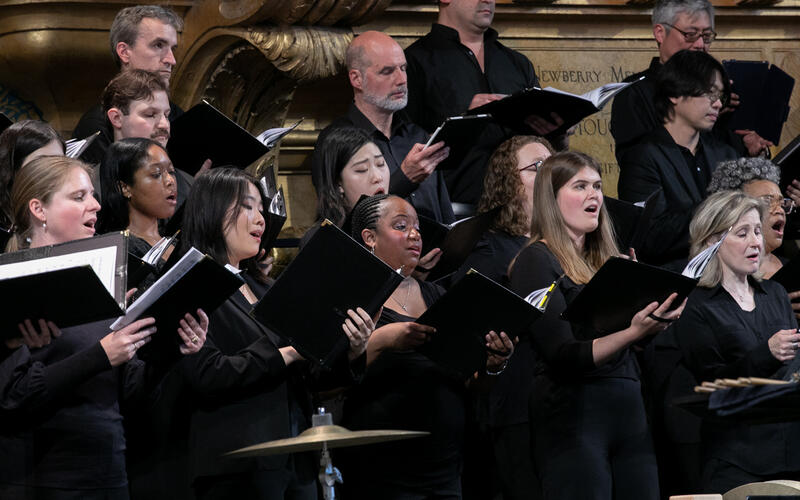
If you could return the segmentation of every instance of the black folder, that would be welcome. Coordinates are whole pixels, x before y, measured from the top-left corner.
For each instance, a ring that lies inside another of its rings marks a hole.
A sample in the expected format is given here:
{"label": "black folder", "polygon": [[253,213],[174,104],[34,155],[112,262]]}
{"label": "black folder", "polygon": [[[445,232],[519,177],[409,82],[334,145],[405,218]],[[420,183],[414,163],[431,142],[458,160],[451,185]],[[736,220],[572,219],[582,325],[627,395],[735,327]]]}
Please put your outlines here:
{"label": "black folder", "polygon": [[746,61],[728,60],[722,62],[729,78],[733,80],[732,92],[739,94],[741,104],[733,113],[728,125],[731,130],[744,129],[754,130],[762,137],[771,141],[775,144],[779,143],[783,124],[787,119],[790,111],[789,102],[794,84],[794,79],[778,67],[765,61]]}
{"label": "black folder", "polygon": [[[137,351],[137,355],[143,359],[156,355],[174,354],[183,342],[177,332],[180,320],[187,312],[196,317],[196,309],[202,309],[208,316],[237,290],[242,286],[243,282],[241,278],[213,260],[206,254],[170,286],[148,308],[123,324],[128,324],[140,318],[155,317],[158,332],[151,337],[151,341]],[[145,293],[156,291],[162,279],[169,279],[169,275],[165,273]],[[113,328],[121,328],[121,325],[112,325]],[[136,300],[143,300],[144,294]]]}
{"label": "black folder", "polygon": [[467,115],[448,117],[434,132],[427,143],[434,144],[443,141],[450,150],[448,157],[437,166],[437,170],[447,170],[459,167],[467,155],[476,144],[491,119],[491,115],[484,114]]}
{"label": "black folder", "polygon": [[104,235],[81,239],[59,244],[27,249],[0,255],[0,265],[29,261],[43,258],[61,256],[74,253],[114,247],[115,261],[114,265],[115,269],[114,298],[121,308],[125,306],[125,296],[127,289],[126,279],[127,275],[127,257],[128,239],[126,232],[112,232]]}
{"label": "black folder", "polygon": [[620,251],[626,254],[630,248],[638,249],[642,245],[651,218],[656,206],[655,198],[662,189],[660,187],[644,201],[644,206],[605,196],[604,201],[612,222]]}
{"label": "black folder", "polygon": [[201,102],[173,121],[171,125],[171,136],[166,148],[174,166],[192,175],[198,171],[206,159],[211,159],[213,166],[233,166],[244,169],[265,155],[270,149],[242,127],[206,102]]}
{"label": "black folder", "polygon": [[532,87],[470,110],[466,114],[490,114],[497,123],[516,130],[531,130],[525,120],[531,115],[536,115],[551,121],[551,113],[557,113],[564,123],[549,135],[558,135],[562,134],[585,118],[601,110],[608,101],[617,93],[629,85],[629,84],[608,84],[595,89],[591,92],[583,95],[577,95],[555,89]]}
{"label": "black folder", "polygon": [[671,306],[677,308],[684,299],[696,286],[697,280],[661,268],[619,257],[611,257],[597,272],[570,304],[562,314],[563,318],[571,322],[587,325],[595,329],[601,336],[627,328],[635,314],[654,301],[661,303],[673,292],[677,292],[678,296]]}
{"label": "black folder", "polygon": [[499,335],[502,330],[512,339],[527,333],[529,326],[542,315],[539,310],[514,293],[476,271],[471,269],[417,319],[417,323],[436,327],[436,333],[417,350],[447,370],[465,379],[485,367],[487,356],[484,336],[492,329]]}
{"label": "black folder", "polygon": [[404,278],[326,219],[251,312],[259,321],[292,344],[304,358],[331,369],[338,356],[348,349],[349,341],[342,329],[348,309],[362,308],[371,316],[375,315]]}
{"label": "black folder", "polygon": [[65,328],[120,316],[123,312],[116,300],[110,295],[90,265],[85,265],[0,280],[0,300],[3,304],[4,311],[0,320],[0,330],[4,339],[19,338],[21,334],[17,326],[28,318],[36,325],[39,318],[51,321],[60,328]]}
{"label": "black folder", "polygon": [[127,261],[127,285],[129,289],[134,288],[139,288],[143,281],[150,275],[157,273],[157,269],[153,266],[140,258],[128,252]]}
{"label": "black folder", "polygon": [[427,278],[428,281],[433,281],[452,274],[461,267],[485,232],[489,229],[501,207],[496,207],[490,211],[458,221],[451,225],[446,225],[424,216],[419,216],[420,231],[422,238],[423,247],[421,255],[425,255],[433,249],[439,247],[442,251],[442,256]]}

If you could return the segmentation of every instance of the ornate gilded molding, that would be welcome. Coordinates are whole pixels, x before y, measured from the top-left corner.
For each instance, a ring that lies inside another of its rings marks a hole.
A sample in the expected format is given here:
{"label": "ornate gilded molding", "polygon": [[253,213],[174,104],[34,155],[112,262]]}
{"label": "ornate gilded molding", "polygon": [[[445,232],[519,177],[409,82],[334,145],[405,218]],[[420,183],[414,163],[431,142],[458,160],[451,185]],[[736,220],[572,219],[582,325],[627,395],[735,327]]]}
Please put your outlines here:
{"label": "ornate gilded molding", "polygon": [[297,81],[303,83],[335,75],[342,69],[347,47],[354,37],[351,31],[337,29],[293,26],[284,28],[258,26],[248,29],[246,38],[254,46],[258,48],[271,63]]}

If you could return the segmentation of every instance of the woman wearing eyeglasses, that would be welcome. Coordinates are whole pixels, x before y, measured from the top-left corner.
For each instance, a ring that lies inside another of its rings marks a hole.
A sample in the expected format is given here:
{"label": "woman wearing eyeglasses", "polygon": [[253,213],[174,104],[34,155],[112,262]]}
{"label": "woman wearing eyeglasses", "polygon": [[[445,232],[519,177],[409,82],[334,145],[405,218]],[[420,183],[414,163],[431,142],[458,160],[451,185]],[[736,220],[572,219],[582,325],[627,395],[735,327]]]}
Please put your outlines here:
{"label": "woman wearing eyeglasses", "polygon": [[714,193],[723,190],[741,190],[746,194],[763,202],[767,209],[767,213],[763,228],[765,254],[759,269],[764,278],[769,278],[783,266],[783,261],[777,256],[772,253],[780,247],[783,241],[786,218],[794,209],[794,202],[789,198],[784,198],[779,187],[780,175],[780,169],[769,160],[761,158],[742,158],[719,163],[713,174],[709,187],[709,192]]}
{"label": "woman wearing eyeglasses", "polygon": [[[511,261],[529,239],[533,202],[533,188],[537,173],[544,160],[556,152],[546,139],[535,136],[514,136],[501,144],[490,158],[478,207],[478,214],[501,207],[489,230],[471,253],[459,273],[463,275],[471,268],[504,285],[508,282],[508,268]],[[529,476],[534,467],[530,455],[530,436],[528,420],[528,389],[533,378],[532,350],[523,346],[530,340],[522,338],[523,349],[518,349],[522,356],[510,359],[508,366],[485,393],[472,395],[479,429],[489,428],[489,435],[481,439],[476,428],[474,439],[468,438],[466,443],[488,442],[493,446],[493,453],[469,448],[465,450],[465,470],[494,466],[504,498],[508,500],[538,498],[530,493],[533,483]],[[465,479],[473,477],[466,473]]]}

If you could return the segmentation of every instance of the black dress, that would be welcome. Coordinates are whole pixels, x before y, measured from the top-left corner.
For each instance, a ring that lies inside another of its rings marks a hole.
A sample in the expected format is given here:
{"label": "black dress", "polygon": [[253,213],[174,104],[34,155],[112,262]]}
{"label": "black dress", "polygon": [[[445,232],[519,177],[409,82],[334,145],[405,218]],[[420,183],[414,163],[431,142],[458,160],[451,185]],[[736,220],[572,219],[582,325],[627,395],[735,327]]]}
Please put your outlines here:
{"label": "black dress", "polygon": [[74,498],[77,491],[80,498],[128,498],[125,463],[125,438],[122,422],[121,405],[126,402],[136,404],[154,389],[168,367],[142,363],[135,358],[120,366],[112,368],[99,341],[110,332],[109,320],[61,330],[62,335],[47,346],[30,351],[25,345],[13,352],[0,366],[0,417],[0,497]]}
{"label": "black dress", "polygon": [[[361,383],[353,389],[346,399],[343,425],[352,430],[377,429],[390,429],[428,431],[431,436],[403,441],[359,447],[337,455],[336,460],[342,471],[346,498],[351,499],[461,499],[460,480],[465,412],[464,381],[449,377],[434,363],[426,357],[414,351],[385,351],[368,367]],[[418,282],[426,307],[434,303],[444,292],[442,288],[428,282]],[[396,322],[415,321],[385,307],[376,327]]]}
{"label": "black dress", "polygon": [[[780,329],[795,329],[797,324],[785,290],[780,284],[767,280],[759,282],[751,278],[750,282],[754,290],[755,309],[751,311],[744,311],[721,285],[711,288],[697,288],[689,297],[685,310],[676,325],[676,335],[687,365],[699,382],[712,381],[718,378],[759,377],[782,378],[787,368],[771,354],[767,340]],[[705,455],[703,475],[703,488],[710,492],[723,492],[742,484],[779,478],[800,480],[800,457],[795,451],[796,443],[800,442],[800,423],[743,424],[715,422],[707,425],[704,421],[701,434]]]}
{"label": "black dress", "polygon": [[[552,295],[546,312],[531,328],[531,345],[538,360],[530,403],[531,432],[534,437],[536,465],[540,475],[545,499],[625,499],[638,500],[658,498],[657,470],[640,390],[638,365],[629,348],[624,350],[602,366],[594,366],[591,342],[599,333],[585,327],[568,323],[559,317],[583,287],[564,277]],[[511,289],[522,296],[548,286],[564,273],[560,264],[544,243],[538,242],[522,250],[511,272]]]}
{"label": "black dress", "polygon": [[[189,475],[198,498],[224,498],[315,499],[317,494],[316,477],[318,467],[313,454],[276,455],[260,458],[230,459],[222,457],[224,453],[257,443],[296,436],[310,425],[312,397],[310,388],[328,384],[332,386],[352,383],[356,376],[351,370],[345,354],[332,372],[312,370],[305,362],[297,362],[287,367],[279,350],[286,342],[249,315],[252,306],[240,292],[236,292],[211,315],[207,340],[200,352],[183,360],[179,366],[187,395],[192,403],[189,425],[188,448]],[[268,286],[243,275],[256,297],[262,297]]]}

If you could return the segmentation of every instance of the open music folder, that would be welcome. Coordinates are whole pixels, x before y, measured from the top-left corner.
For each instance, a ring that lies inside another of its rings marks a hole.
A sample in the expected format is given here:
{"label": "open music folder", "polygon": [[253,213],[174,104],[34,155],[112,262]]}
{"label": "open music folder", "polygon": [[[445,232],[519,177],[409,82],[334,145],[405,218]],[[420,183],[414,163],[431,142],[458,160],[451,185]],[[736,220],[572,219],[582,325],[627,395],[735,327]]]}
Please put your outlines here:
{"label": "open music folder", "polygon": [[654,266],[619,257],[612,257],[603,265],[562,313],[564,319],[589,326],[602,335],[622,330],[628,327],[635,314],[652,302],[663,302],[674,291],[679,295],[673,302],[673,308],[678,307],[698,283],[697,279]]}
{"label": "open music folder", "polygon": [[271,150],[279,140],[298,126],[302,119],[289,127],[282,127],[265,131],[257,137],[252,134],[207,102],[203,101],[190,109],[171,123],[171,135],[167,148],[171,161],[175,167],[193,175],[198,171],[206,159],[211,159],[212,167],[232,166],[244,169],[259,159]]}
{"label": "open music folder", "polygon": [[138,355],[143,358],[154,353],[174,353],[182,342],[177,332],[180,320],[187,312],[196,317],[196,309],[202,309],[209,315],[243,285],[242,278],[193,247],[127,308],[126,312],[111,325],[111,329],[120,329],[143,317],[155,317],[158,332],[151,337],[151,341],[138,351]]}
{"label": "open music folder", "polygon": [[433,249],[439,247],[442,251],[442,255],[439,261],[428,276],[427,281],[434,281],[452,274],[462,266],[480,239],[490,226],[501,207],[497,207],[489,211],[446,225],[424,216],[419,216],[420,231],[423,246],[421,256],[425,255]]}
{"label": "open music folder", "polygon": [[314,234],[253,309],[252,315],[277,334],[289,341],[304,358],[329,368],[348,347],[349,341],[342,329],[349,308],[354,311],[360,306],[371,316],[375,315],[404,278],[327,219]]}
{"label": "open music folder", "polygon": [[125,305],[127,238],[125,233],[117,232],[98,237],[82,239],[66,243],[29,249],[0,255],[0,296],[4,309],[3,318],[0,322],[4,336],[11,338],[20,336],[17,324],[28,318],[34,322],[40,319],[50,320],[61,328],[69,327],[115,317],[123,313]]}
{"label": "open music folder", "polygon": [[541,316],[542,312],[524,299],[471,268],[467,273],[417,319],[417,323],[433,326],[437,329],[430,340],[417,349],[447,370],[466,378],[485,367],[487,356],[484,336],[492,330],[499,334],[503,330],[512,340],[527,333],[531,324]]}
{"label": "open music folder", "polygon": [[524,130],[529,129],[526,122],[529,116],[535,115],[551,121],[551,113],[557,113],[564,123],[550,134],[555,135],[562,134],[585,118],[599,111],[619,92],[635,82],[626,83],[610,83],[594,89],[582,95],[577,95],[551,87],[543,88],[534,87],[518,92],[499,100],[488,103],[468,111],[467,114],[490,114],[497,123],[518,130]]}

